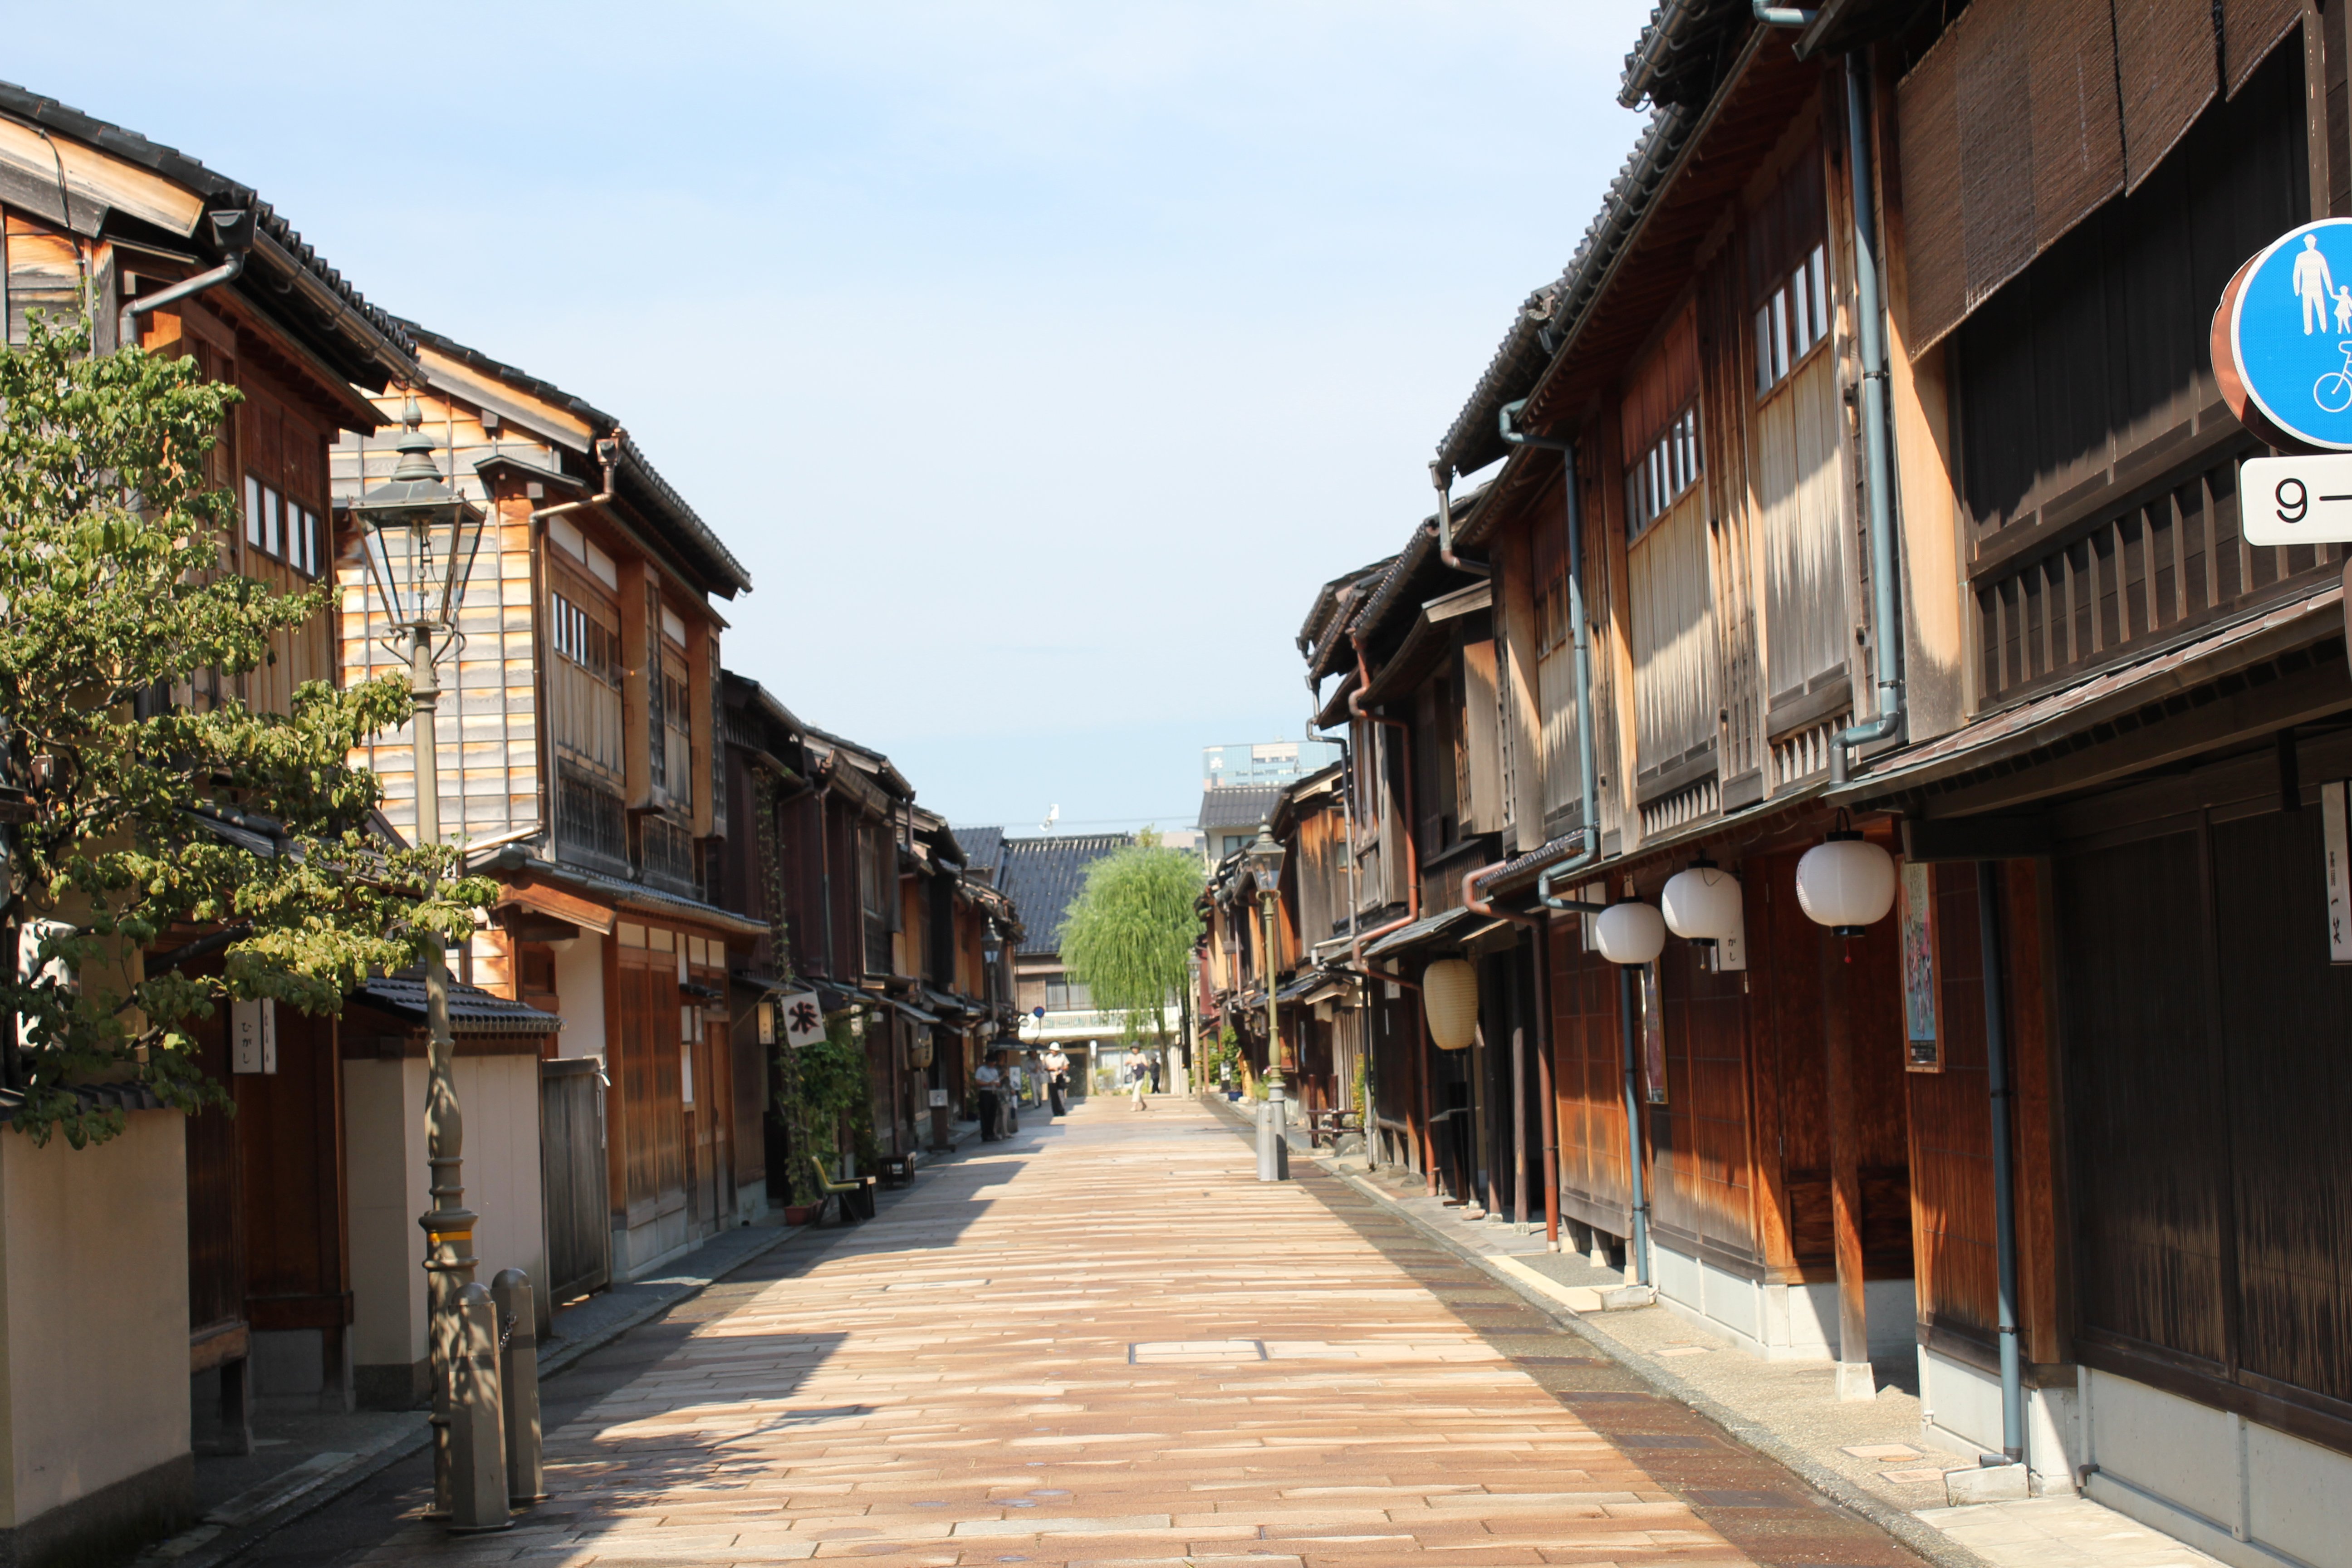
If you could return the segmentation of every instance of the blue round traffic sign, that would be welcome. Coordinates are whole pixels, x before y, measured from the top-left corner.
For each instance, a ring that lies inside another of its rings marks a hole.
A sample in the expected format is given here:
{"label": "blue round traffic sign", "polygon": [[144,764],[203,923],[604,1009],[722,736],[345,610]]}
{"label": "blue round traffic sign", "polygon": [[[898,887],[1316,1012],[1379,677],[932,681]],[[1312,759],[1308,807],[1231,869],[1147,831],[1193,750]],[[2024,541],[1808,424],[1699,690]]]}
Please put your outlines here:
{"label": "blue round traffic sign", "polygon": [[2315,447],[2352,451],[2352,219],[2330,218],[2297,227],[2275,241],[2248,268],[2231,310],[2229,337],[2236,369],[2250,400],[2284,433]]}

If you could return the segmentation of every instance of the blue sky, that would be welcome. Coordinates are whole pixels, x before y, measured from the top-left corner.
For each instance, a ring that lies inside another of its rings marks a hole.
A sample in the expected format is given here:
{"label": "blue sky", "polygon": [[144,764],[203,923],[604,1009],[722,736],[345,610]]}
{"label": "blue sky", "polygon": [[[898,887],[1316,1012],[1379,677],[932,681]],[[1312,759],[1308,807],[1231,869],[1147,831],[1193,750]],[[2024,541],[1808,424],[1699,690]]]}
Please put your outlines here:
{"label": "blue sky", "polygon": [[1617,75],[1649,0],[1112,5],[110,5],[107,35],[142,46],[100,48],[75,7],[43,7],[12,20],[5,76],[179,148],[259,190],[373,299],[609,408],[747,563],[756,589],[731,606],[727,657],[813,721],[888,751],[930,805],[957,821],[1033,825],[1058,803],[1064,828],[1191,822],[1202,744],[1300,736],[1308,703],[1292,637],[1320,582],[1395,548],[1430,501],[1425,463],[1525,295],[1565,263],[1640,126],[1613,102]]}

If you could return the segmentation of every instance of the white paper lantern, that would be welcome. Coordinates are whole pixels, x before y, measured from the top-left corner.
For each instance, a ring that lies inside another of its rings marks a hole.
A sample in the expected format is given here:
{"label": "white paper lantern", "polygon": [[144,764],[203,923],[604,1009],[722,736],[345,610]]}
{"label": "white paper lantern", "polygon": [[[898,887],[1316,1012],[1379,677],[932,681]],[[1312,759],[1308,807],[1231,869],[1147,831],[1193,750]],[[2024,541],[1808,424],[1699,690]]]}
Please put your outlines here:
{"label": "white paper lantern", "polygon": [[1466,1048],[1475,1038],[1478,1010],[1478,985],[1475,966],[1459,958],[1433,961],[1424,970],[1422,982],[1424,1011],[1433,1041],[1442,1049],[1451,1051]]}
{"label": "white paper lantern", "polygon": [[1738,937],[1745,928],[1739,879],[1704,858],[1669,879],[1661,894],[1661,909],[1665,926],[1679,937],[1707,944]]}
{"label": "white paper lantern", "polygon": [[1808,851],[1800,860],[1796,874],[1798,899],[1808,918],[1844,937],[1859,936],[1870,925],[1885,917],[1892,909],[1896,890],[1896,875],[1893,857],[1855,832],[1832,832],[1825,842]]}
{"label": "white paper lantern", "polygon": [[1637,965],[1654,962],[1663,951],[1667,928],[1657,908],[1634,900],[1612,905],[1594,919],[1595,942],[1602,956],[1611,963],[1624,965]]}

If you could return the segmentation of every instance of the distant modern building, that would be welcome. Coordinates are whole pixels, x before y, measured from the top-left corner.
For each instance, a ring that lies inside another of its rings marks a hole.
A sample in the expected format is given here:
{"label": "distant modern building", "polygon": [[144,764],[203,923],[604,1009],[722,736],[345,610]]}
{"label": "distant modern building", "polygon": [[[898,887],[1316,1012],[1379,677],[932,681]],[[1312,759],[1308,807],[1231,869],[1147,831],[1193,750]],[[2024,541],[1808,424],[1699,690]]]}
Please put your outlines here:
{"label": "distant modern building", "polygon": [[1340,759],[1343,749],[1338,742],[1312,740],[1209,746],[1203,749],[1203,790],[1282,785],[1311,774]]}

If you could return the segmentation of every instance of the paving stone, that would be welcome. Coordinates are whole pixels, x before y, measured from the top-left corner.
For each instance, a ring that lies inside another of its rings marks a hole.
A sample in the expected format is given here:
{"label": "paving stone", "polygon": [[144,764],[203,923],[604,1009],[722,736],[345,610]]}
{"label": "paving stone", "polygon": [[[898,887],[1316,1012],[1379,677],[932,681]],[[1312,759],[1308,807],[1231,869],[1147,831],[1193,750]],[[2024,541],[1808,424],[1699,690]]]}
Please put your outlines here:
{"label": "paving stone", "polygon": [[1308,1166],[1291,1184],[1257,1184],[1250,1148],[1207,1110],[1171,1098],[1141,1126],[1087,1106],[988,1154],[931,1165],[869,1226],[800,1236],[700,1302],[581,1365],[599,1384],[549,1432],[551,1498],[503,1547],[387,1513],[377,1540],[339,1563],[712,1563],[853,1560],[880,1563],[1234,1564],[1268,1568],[1404,1563],[1729,1565],[1859,1563],[1918,1565],[1898,1544],[1632,1377],[1420,1237],[1378,1203]]}

